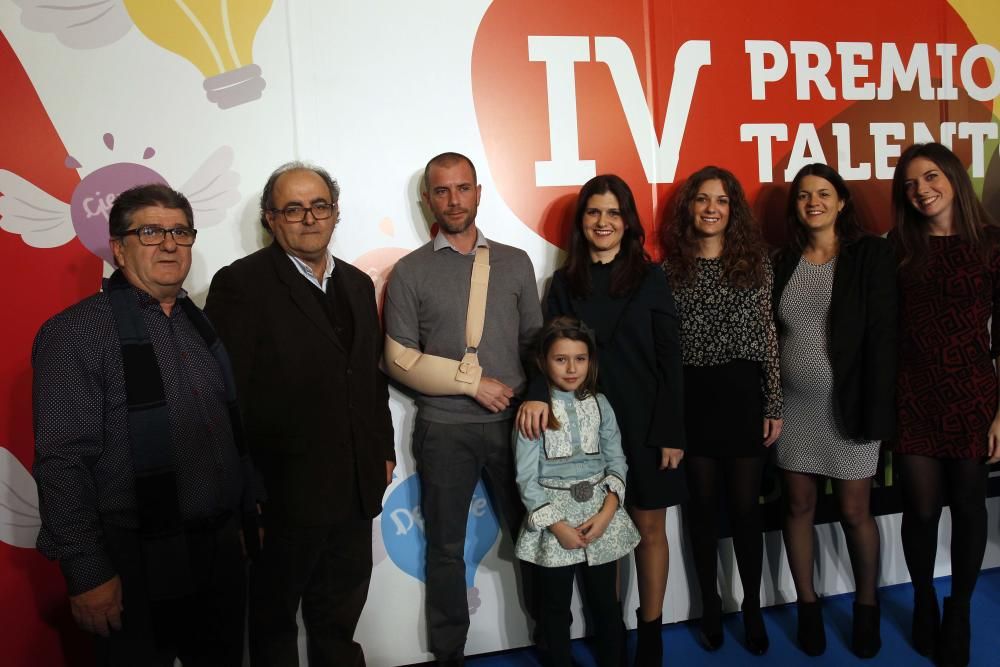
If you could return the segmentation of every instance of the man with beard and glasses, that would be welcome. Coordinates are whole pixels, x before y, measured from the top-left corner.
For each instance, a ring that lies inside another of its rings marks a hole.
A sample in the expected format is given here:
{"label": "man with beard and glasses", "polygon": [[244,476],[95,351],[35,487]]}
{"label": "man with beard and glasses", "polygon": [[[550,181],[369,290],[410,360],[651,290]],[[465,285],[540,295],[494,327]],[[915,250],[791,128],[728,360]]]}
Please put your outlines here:
{"label": "man with beard and glasses", "polygon": [[[426,610],[430,649],[440,665],[462,665],[469,622],[463,553],[468,509],[476,485],[482,477],[512,536],[516,536],[524,511],[517,494],[511,440],[515,403],[526,384],[524,364],[543,321],[531,259],[522,250],[487,240],[475,223],[481,192],[473,163],[463,155],[448,152],[430,159],[424,172],[422,196],[439,228],[436,238],[397,262],[389,282],[384,309],[386,332],[385,368],[392,378],[417,391],[417,413],[412,443],[421,485],[421,504],[426,536]],[[470,304],[471,282],[487,282],[484,311],[478,298],[481,336],[469,333],[477,328]],[[530,612],[529,582],[525,581],[525,599]]]}

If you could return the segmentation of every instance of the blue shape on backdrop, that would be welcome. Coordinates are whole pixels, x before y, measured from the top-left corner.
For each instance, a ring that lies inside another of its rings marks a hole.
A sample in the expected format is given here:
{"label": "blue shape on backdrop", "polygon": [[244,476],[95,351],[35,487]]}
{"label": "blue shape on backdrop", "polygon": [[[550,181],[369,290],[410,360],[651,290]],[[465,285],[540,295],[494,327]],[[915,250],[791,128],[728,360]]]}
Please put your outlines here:
{"label": "blue shape on backdrop", "polygon": [[[382,537],[388,556],[397,567],[421,582],[425,581],[424,567],[426,543],[422,516],[420,510],[420,487],[418,474],[413,474],[395,488],[385,501],[381,521]],[[481,561],[496,541],[499,533],[498,521],[481,480],[475,487],[466,526],[466,540],[464,552],[467,588],[473,588],[476,571]]]}

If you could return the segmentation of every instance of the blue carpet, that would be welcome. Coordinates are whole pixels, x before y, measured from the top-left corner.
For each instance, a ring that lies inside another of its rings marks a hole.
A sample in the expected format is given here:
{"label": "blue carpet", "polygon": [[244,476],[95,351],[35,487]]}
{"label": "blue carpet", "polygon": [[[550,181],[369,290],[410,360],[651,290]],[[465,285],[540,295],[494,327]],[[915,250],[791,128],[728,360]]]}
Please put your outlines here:
{"label": "blue carpet", "polygon": [[[852,654],[849,647],[850,641],[853,595],[847,594],[824,598],[824,609],[828,647],[824,655],[812,659],[800,652],[796,644],[796,616],[793,604],[764,609],[771,644],[769,652],[762,657],[751,656],[742,646],[742,621],[739,614],[727,614],[724,624],[726,636],[725,645],[714,654],[703,650],[697,640],[697,621],[664,625],[663,630],[665,665],[725,665],[729,667],[740,665],[840,665],[853,662],[868,665],[932,665],[931,661],[917,654],[910,645],[910,612],[912,604],[912,587],[907,583],[880,589],[882,650],[875,658],[863,662]],[[1000,666],[1000,643],[996,640],[1000,632],[1000,567],[982,572],[972,603],[972,633],[971,666]],[[531,647],[466,659],[467,667],[539,667],[540,663]],[[596,663],[584,642],[578,639],[573,646],[573,657],[579,667],[595,667]],[[944,577],[935,581],[940,600],[950,591],[950,577]],[[635,631],[629,633],[629,649],[634,651]]]}

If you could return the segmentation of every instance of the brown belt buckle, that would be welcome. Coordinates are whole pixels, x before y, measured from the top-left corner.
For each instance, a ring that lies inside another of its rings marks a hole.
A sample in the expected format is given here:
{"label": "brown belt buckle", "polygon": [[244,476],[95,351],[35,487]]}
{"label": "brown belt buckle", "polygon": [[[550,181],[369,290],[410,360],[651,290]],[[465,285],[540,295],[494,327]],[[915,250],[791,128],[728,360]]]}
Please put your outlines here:
{"label": "brown belt buckle", "polygon": [[569,490],[573,499],[577,502],[582,503],[590,500],[593,496],[593,483],[586,481],[582,481],[572,485]]}

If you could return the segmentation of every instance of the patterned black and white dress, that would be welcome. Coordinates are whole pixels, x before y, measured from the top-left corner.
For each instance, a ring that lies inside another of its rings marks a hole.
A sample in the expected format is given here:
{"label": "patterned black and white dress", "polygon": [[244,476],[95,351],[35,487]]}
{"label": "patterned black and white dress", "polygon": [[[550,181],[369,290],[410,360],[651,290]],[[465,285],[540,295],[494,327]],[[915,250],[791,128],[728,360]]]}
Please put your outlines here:
{"label": "patterned black and white dress", "polygon": [[880,443],[876,440],[856,440],[845,437],[837,413],[834,379],[828,346],[829,310],[836,262],[835,258],[821,265],[815,265],[802,257],[782,294],[778,314],[781,326],[781,374],[785,416],[782,433],[776,444],[777,465],[785,470],[848,480],[861,479],[873,476],[876,472]]}

